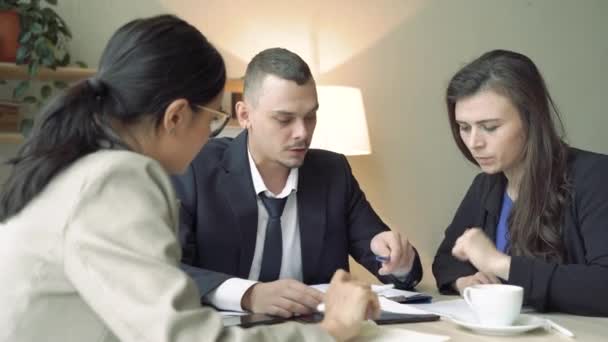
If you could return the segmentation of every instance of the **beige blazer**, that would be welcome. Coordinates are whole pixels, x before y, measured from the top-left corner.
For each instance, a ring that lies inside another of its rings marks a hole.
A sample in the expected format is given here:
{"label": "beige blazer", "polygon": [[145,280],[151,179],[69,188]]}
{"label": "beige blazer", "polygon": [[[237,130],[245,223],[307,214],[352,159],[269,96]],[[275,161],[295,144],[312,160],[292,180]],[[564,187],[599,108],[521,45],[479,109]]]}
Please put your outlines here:
{"label": "beige blazer", "polygon": [[132,152],[105,150],[83,157],[53,179],[47,187],[17,215],[0,225],[0,342],[53,341],[238,341],[323,341],[332,339],[319,328],[292,323],[252,329],[223,328],[220,316],[213,309],[200,307],[198,293],[192,281],[179,269],[180,249],[176,236],[178,214],[177,205],[171,183],[160,165],[154,160]]}

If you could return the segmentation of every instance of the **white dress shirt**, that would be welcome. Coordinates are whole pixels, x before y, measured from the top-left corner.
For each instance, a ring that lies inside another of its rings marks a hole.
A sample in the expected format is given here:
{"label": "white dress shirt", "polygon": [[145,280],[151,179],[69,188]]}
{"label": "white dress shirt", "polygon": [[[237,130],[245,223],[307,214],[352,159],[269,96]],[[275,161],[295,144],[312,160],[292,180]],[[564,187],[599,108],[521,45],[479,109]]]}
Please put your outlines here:
{"label": "white dress shirt", "polygon": [[[280,194],[275,194],[268,190],[251,155],[248,150],[249,163],[254,189],[256,194],[264,193],[269,198],[287,198],[281,218],[282,244],[282,255],[279,279],[288,279],[303,280],[302,269],[302,262],[299,223],[297,212],[297,202],[298,168],[291,169],[284,187]],[[217,289],[209,293],[204,299],[218,308],[223,310],[242,311],[241,302],[243,295],[252,285],[256,284],[259,277],[263,256],[268,214],[261,200],[258,195],[257,200],[258,213],[257,234],[254,254],[248,279],[231,278],[222,283]]]}

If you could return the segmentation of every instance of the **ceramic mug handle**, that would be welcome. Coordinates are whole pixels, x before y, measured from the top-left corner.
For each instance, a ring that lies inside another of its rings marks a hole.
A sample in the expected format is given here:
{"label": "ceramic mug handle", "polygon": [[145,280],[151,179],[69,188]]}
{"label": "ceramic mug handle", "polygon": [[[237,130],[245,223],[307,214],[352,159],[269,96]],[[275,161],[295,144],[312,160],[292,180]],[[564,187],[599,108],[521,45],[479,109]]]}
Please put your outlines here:
{"label": "ceramic mug handle", "polygon": [[468,305],[471,309],[474,309],[472,301],[470,297],[471,295],[471,291],[474,289],[471,287],[466,287],[463,291],[463,298]]}

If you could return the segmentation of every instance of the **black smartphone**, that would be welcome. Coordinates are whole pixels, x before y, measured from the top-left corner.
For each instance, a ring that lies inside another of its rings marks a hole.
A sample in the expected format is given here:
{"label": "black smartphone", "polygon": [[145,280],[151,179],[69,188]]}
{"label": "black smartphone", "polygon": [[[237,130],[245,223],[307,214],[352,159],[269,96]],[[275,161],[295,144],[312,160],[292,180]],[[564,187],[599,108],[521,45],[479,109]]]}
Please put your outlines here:
{"label": "black smartphone", "polygon": [[[411,323],[422,322],[436,321],[440,319],[440,316],[432,314],[407,314],[397,313],[382,311],[379,318],[374,320],[378,325],[385,324]],[[313,323],[320,322],[323,318],[323,313],[314,313],[314,314],[296,317],[296,320],[301,322],[308,323]]]}
{"label": "black smartphone", "polygon": [[386,298],[399,303],[410,304],[414,304],[429,303],[432,301],[432,297],[428,295],[424,294],[415,294],[417,295],[409,296],[402,296],[404,295],[390,297],[386,297]]}
{"label": "black smartphone", "polygon": [[227,316],[223,317],[224,326],[239,326],[245,328],[251,327],[257,325],[267,325],[281,323],[287,320],[284,318],[262,314],[255,313],[239,316]]}
{"label": "black smartphone", "polygon": [[412,323],[423,322],[436,321],[440,319],[440,316],[433,314],[408,314],[388,312],[382,311],[380,317],[374,320],[378,325],[387,324]]}

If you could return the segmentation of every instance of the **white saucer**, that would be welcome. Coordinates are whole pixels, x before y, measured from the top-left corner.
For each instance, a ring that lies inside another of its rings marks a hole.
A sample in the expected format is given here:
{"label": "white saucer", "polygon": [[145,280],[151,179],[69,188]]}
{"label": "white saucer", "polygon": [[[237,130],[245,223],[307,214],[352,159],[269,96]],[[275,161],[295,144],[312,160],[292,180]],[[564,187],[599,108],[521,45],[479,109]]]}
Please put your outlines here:
{"label": "white saucer", "polygon": [[512,326],[487,326],[480,323],[460,320],[453,318],[449,319],[456,324],[481,334],[489,335],[502,336],[515,335],[546,326],[546,319],[530,315],[521,314]]}

